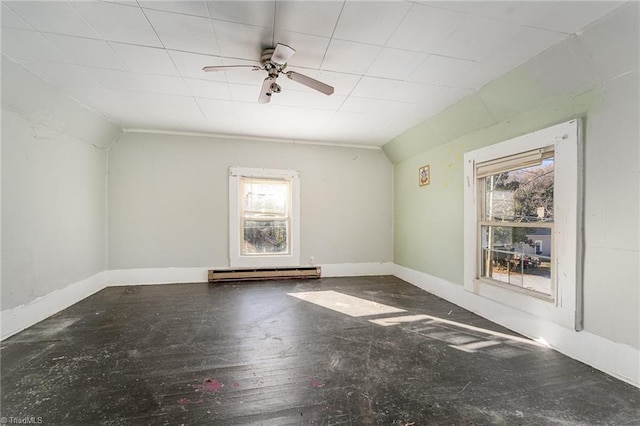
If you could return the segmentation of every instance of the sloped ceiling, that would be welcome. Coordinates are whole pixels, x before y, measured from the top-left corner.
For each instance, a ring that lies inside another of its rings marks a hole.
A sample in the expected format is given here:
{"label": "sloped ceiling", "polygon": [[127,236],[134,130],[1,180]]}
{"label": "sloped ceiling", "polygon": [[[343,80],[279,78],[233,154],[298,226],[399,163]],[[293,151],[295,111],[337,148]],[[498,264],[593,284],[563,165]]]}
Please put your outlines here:
{"label": "sloped ceiling", "polygon": [[[142,129],[222,134],[372,146],[380,146],[411,127],[470,94],[497,77],[528,60],[620,6],[621,2],[565,1],[463,2],[353,1],[274,1],[2,1],[2,54],[42,77],[70,96],[127,129]],[[328,97],[281,76],[282,93],[274,94],[270,104],[256,103],[265,72],[245,70],[205,74],[201,69],[207,65],[258,64],[261,49],[283,43],[297,49],[287,68],[335,86],[335,93]]]}

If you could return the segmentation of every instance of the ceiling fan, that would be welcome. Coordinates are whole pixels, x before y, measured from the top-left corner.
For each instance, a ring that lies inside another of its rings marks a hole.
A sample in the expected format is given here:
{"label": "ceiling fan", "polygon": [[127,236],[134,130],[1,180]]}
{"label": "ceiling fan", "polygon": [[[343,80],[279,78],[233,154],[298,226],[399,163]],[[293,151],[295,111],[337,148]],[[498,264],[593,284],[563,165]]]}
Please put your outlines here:
{"label": "ceiling fan", "polygon": [[330,95],[334,93],[334,88],[326,84],[305,75],[292,71],[285,71],[289,59],[296,51],[292,48],[286,45],[278,43],[275,48],[270,48],[263,50],[260,60],[260,66],[254,65],[234,65],[212,66],[204,66],[203,71],[208,72],[227,71],[245,68],[250,68],[255,71],[264,70],[268,72],[268,76],[264,80],[258,100],[261,104],[270,102],[272,94],[281,92],[281,86],[277,84],[276,80],[281,73],[285,75],[290,79],[322,93],[326,95]]}

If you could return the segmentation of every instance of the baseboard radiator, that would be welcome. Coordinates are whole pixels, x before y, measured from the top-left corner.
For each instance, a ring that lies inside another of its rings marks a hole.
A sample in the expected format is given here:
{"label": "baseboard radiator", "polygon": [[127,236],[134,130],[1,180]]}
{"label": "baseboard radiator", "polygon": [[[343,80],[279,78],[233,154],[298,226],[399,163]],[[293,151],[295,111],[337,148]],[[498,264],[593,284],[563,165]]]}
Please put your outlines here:
{"label": "baseboard radiator", "polygon": [[321,267],[286,267],[264,268],[248,268],[226,269],[218,269],[208,270],[208,281],[212,283],[222,282],[243,281],[277,280],[288,279],[316,279],[321,277]]}

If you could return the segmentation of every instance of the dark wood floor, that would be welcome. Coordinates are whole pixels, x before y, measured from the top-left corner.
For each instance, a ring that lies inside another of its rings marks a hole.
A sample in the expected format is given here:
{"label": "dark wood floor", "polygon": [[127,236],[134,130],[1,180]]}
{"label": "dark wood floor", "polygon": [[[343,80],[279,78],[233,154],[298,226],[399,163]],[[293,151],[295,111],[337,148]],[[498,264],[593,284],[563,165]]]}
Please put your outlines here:
{"label": "dark wood floor", "polygon": [[[117,287],[106,289],[1,343],[1,417],[22,419],[31,416],[47,425],[200,425],[207,424],[232,425],[473,425],[496,424],[519,425],[613,425],[640,424],[640,390],[551,350],[485,332],[480,329],[516,335],[484,319],[418,289],[394,277],[361,277],[351,278],[213,285],[199,284]],[[401,308],[408,312],[360,317],[353,317],[289,296],[289,292],[331,290]],[[422,314],[453,321],[447,323],[425,319],[384,327],[368,320]],[[481,330],[464,328],[454,323],[471,325]]]}

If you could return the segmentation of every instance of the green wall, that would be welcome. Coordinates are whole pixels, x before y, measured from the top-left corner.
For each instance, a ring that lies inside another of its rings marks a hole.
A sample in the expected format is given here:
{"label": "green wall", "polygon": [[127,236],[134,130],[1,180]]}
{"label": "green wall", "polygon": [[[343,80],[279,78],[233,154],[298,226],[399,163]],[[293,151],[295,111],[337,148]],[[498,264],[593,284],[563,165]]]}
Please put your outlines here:
{"label": "green wall", "polygon": [[[424,272],[463,286],[462,264],[463,260],[463,156],[465,152],[496,143],[578,117],[586,118],[601,106],[600,86],[596,86],[585,90],[548,99],[541,105],[534,109],[443,143],[425,137],[424,142],[429,148],[396,163],[394,169],[394,200],[395,210],[394,263]],[[465,101],[460,111],[457,104],[445,112],[452,115],[456,113],[462,123],[466,123],[471,101]],[[418,167],[430,164],[431,183],[421,188],[418,184]],[[397,139],[384,147],[389,157],[397,160],[402,146]],[[422,137],[415,135],[407,143],[416,145],[404,149],[403,154],[420,146]],[[473,110],[473,118],[488,121],[492,119],[485,109],[485,116],[481,118],[483,111],[479,108]],[[438,116],[432,120],[439,122],[443,119]],[[513,84],[518,84],[516,80],[509,78]],[[520,84],[529,84],[524,78]]]}
{"label": "green wall", "polygon": [[[463,256],[465,243],[463,233],[463,157],[465,152],[500,142],[578,117],[583,119],[584,163],[584,302],[585,330],[614,341],[640,348],[640,141],[639,72],[640,32],[639,27],[640,3],[630,1],[586,28],[506,74],[451,107],[428,119],[386,144],[383,149],[394,165],[394,263],[442,279],[454,285],[463,285]],[[432,170],[430,186],[418,186],[418,168],[428,164]]]}

